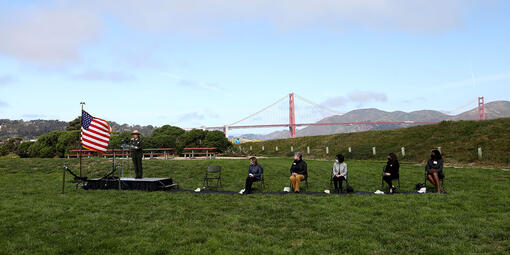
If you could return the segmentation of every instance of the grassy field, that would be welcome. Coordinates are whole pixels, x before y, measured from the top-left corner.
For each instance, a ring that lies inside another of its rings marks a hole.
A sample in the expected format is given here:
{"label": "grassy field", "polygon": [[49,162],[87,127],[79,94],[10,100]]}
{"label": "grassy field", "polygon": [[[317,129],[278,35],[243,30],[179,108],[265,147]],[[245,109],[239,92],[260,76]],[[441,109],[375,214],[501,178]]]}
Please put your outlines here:
{"label": "grassy field", "polygon": [[[486,165],[510,167],[510,117],[492,120],[482,121],[447,121],[436,124],[389,130],[349,133],[320,136],[300,137],[296,138],[246,143],[235,146],[234,153],[243,155],[286,156],[293,155],[290,149],[292,145],[295,151],[307,152],[307,146],[311,148],[308,156],[320,159],[334,159],[335,153],[339,152],[351,159],[381,160],[386,158],[389,152],[395,152],[402,161],[415,162],[422,162],[433,148],[441,147],[448,163],[465,165],[472,164],[481,166]],[[483,152],[483,157],[480,161],[477,152],[480,146]],[[402,158],[401,147],[406,147],[406,155]],[[376,155],[372,155],[372,147],[376,147]],[[326,154],[325,146],[329,147],[330,154]],[[353,153],[347,152],[350,146]],[[265,147],[263,151],[261,146]]]}
{"label": "grassy field", "polygon": [[[347,195],[315,195],[293,194],[283,195],[255,194],[246,196],[226,194],[203,194],[101,190],[74,190],[72,184],[68,183],[66,194],[61,196],[61,166],[67,162],[76,170],[78,160],[52,159],[0,159],[0,254],[269,254],[477,254],[510,254],[510,172],[499,169],[445,169],[447,194]],[[224,172],[224,190],[239,191],[243,186],[247,170],[247,160],[145,160],[144,165],[146,177],[172,177],[185,189],[194,189],[201,186],[204,168],[211,164],[223,166]],[[383,163],[375,161],[348,161],[350,181],[355,190],[372,191],[380,188],[380,169]],[[265,171],[267,191],[279,191],[288,185],[288,171],[291,160],[283,158],[260,159]],[[309,160],[310,191],[322,191],[328,187],[331,162]],[[423,181],[423,166],[403,163],[401,173],[402,191],[412,191],[415,184]],[[99,176],[107,172],[109,161],[95,159],[84,160],[88,176]]]}

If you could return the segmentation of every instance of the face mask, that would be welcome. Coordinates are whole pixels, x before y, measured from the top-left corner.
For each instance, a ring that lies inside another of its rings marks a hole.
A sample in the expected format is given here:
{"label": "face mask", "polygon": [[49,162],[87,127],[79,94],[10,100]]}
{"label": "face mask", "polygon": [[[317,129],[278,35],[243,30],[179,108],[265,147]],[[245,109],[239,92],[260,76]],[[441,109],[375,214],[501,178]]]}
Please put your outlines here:
{"label": "face mask", "polygon": [[253,166],[255,164],[252,162],[250,162],[250,165]]}

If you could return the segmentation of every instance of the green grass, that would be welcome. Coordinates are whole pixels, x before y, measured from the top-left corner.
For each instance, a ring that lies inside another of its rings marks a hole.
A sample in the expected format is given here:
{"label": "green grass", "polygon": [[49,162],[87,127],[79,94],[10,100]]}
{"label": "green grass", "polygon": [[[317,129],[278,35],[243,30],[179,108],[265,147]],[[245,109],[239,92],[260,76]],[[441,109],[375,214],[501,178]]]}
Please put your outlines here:
{"label": "green grass", "polygon": [[[233,150],[235,154],[249,155],[280,156],[292,156],[291,145],[295,151],[300,151],[306,154],[308,145],[310,148],[310,154],[306,156],[321,159],[334,159],[335,153],[342,153],[350,159],[385,159],[390,151],[397,154],[401,160],[411,162],[422,162],[429,154],[431,149],[441,147],[448,163],[474,163],[475,165],[510,166],[510,118],[481,121],[446,121],[438,124],[418,126],[406,128],[378,131],[374,131],[296,138],[246,143],[235,146]],[[479,161],[477,151],[480,146],[483,151],[483,158]],[[406,147],[406,155],[402,158],[401,147]],[[372,149],[375,145],[377,154],[373,156]],[[328,146],[330,154],[326,154],[326,146]],[[352,147],[352,153],[348,152],[348,147]],[[261,146],[265,147],[263,152]],[[275,151],[277,145],[279,150]]]}
{"label": "green grass", "polygon": [[[75,190],[69,182],[65,195],[61,195],[61,166],[67,162],[76,170],[78,160],[52,159],[0,159],[0,254],[261,254],[328,254],[335,253],[358,254],[471,254],[477,253],[508,254],[510,250],[510,172],[499,169],[445,169],[447,195],[430,194],[418,195],[313,195],[294,194],[282,195],[256,194],[247,196],[223,194],[201,194],[104,190]],[[204,168],[209,165],[221,165],[224,170],[224,190],[239,191],[243,186],[247,171],[247,160],[191,160],[185,161],[145,160],[145,177],[173,177],[183,189],[192,189],[201,186]],[[380,169],[383,163],[375,161],[348,161],[350,181],[355,190],[373,191],[380,188]],[[291,160],[283,158],[260,159],[264,168],[268,191],[279,191],[288,185],[288,170]],[[331,162],[308,160],[311,191],[321,191],[328,188]],[[401,173],[403,191],[411,191],[423,178],[423,166],[403,163]],[[107,171],[110,162],[100,159],[84,160],[88,176],[99,176]]]}

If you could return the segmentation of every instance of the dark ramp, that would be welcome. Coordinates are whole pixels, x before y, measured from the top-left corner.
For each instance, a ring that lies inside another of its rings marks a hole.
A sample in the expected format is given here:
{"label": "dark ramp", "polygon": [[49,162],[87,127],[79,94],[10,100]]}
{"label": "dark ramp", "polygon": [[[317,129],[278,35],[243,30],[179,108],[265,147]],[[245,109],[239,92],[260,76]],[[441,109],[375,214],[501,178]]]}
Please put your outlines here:
{"label": "dark ramp", "polygon": [[[350,193],[342,193],[338,194],[334,193],[330,194],[327,194],[323,192],[303,192],[296,194],[292,192],[287,192],[280,191],[276,192],[255,192],[248,195],[263,195],[267,194],[272,195],[322,195],[326,196],[331,195],[331,196],[354,195],[377,195],[372,192],[361,191]],[[195,192],[194,190],[172,189],[167,192],[174,193],[183,193],[206,194],[237,194],[239,193],[234,191],[218,190],[203,190],[199,192]],[[383,195],[396,195],[403,194],[401,195],[416,194],[421,194],[417,192],[401,192],[403,193],[387,194]]]}
{"label": "dark ramp", "polygon": [[[176,185],[171,178],[143,178],[139,179],[131,178],[120,178],[121,190],[133,190],[152,191],[156,191],[169,189],[176,186]],[[87,189],[93,189],[91,190],[100,189],[104,190],[109,189],[119,189],[119,179],[116,177],[109,178],[100,178],[87,180],[87,184],[82,188]]]}

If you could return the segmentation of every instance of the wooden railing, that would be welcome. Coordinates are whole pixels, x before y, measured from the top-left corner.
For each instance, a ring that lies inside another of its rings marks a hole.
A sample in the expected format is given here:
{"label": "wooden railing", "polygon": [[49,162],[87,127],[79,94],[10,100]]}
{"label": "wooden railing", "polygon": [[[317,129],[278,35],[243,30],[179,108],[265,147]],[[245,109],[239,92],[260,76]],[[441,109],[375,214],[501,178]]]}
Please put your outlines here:
{"label": "wooden railing", "polygon": [[216,153],[216,148],[184,148],[184,152],[182,153],[185,158],[194,158],[197,156],[202,156],[207,158],[211,158],[211,159],[216,157],[217,151]]}
{"label": "wooden railing", "polygon": [[[69,150],[65,156],[68,158],[74,157],[76,158],[83,157],[81,158],[102,157],[106,158],[111,157],[120,158],[125,157],[129,157],[130,153],[129,150],[115,149],[108,149],[106,154],[102,154],[88,150]],[[162,156],[166,159],[170,157],[175,157],[175,148],[152,148],[150,149],[143,149],[143,157],[150,157],[151,159],[155,157]]]}

